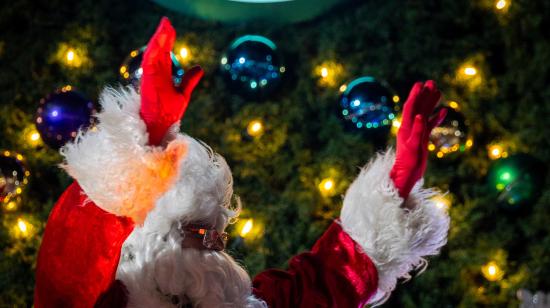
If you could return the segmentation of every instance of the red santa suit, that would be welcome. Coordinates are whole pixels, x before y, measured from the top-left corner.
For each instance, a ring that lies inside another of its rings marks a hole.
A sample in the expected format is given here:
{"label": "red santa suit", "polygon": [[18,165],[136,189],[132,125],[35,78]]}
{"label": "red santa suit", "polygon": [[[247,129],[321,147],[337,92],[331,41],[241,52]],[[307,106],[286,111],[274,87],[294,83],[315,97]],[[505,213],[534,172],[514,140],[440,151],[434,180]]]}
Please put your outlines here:
{"label": "red santa suit", "polygon": [[436,192],[422,187],[421,177],[425,169],[427,135],[432,128],[440,123],[445,114],[428,118],[440,97],[433,83],[416,84],[406,104],[402,131],[398,137],[397,158],[393,150],[379,154],[365,166],[346,192],[340,216],[319,239],[310,251],[293,257],[287,270],[268,270],[251,279],[246,271],[224,250],[185,244],[189,226],[199,225],[218,235],[223,233],[229,222],[238,216],[240,204],[234,204],[231,172],[224,159],[205,144],[177,131],[192,90],[202,75],[201,69],[191,69],[178,92],[172,89],[169,58],[175,34],[166,18],[150,42],[144,58],[141,95],[131,88],[105,89],[100,97],[102,110],[97,116],[99,124],[93,129],[79,134],[75,141],[61,149],[65,159],[63,167],[75,180],[60,198],[50,214],[39,254],[36,273],[35,307],[360,307],[367,303],[384,301],[395,287],[398,278],[407,277],[410,270],[426,266],[425,256],[436,255],[445,242],[450,218],[430,200]]}

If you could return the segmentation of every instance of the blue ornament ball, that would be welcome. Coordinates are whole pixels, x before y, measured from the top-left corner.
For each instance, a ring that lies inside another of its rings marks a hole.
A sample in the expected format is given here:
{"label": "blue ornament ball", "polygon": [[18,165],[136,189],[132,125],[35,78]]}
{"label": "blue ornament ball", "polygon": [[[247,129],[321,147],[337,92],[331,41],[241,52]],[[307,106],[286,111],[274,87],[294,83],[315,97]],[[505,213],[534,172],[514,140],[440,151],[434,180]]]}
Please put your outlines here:
{"label": "blue ornament ball", "polygon": [[[141,77],[143,72],[141,65],[146,46],[132,51],[126,58],[120,67],[119,72],[121,81],[125,84],[131,84],[137,89],[139,88],[140,84]],[[178,87],[181,83],[184,73],[184,69],[177,59],[174,53],[171,51],[172,69],[172,75],[174,86]]]}
{"label": "blue ornament ball", "polygon": [[235,39],[221,59],[221,69],[225,76],[230,86],[238,93],[245,96],[255,98],[261,98],[273,92],[280,83],[282,75],[284,74],[285,70],[275,44],[266,37],[255,35],[246,35]]}
{"label": "blue ornament ball", "polygon": [[391,125],[399,108],[397,104],[398,100],[389,87],[370,76],[366,76],[355,79],[347,85],[339,101],[340,112],[344,119],[353,125],[356,129],[375,129]]}
{"label": "blue ornament ball", "polygon": [[79,129],[87,127],[92,123],[92,115],[94,111],[94,104],[80,93],[66,88],[65,87],[57,91],[40,100],[40,102],[35,121],[37,129],[43,141],[49,146],[54,149],[59,149],[67,142],[75,138]]}

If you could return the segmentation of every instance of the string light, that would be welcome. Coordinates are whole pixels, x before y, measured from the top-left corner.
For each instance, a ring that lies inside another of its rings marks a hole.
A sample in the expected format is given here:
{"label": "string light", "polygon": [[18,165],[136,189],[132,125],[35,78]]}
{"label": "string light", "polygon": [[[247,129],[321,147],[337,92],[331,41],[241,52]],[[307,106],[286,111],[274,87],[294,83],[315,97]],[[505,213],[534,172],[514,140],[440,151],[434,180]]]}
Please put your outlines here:
{"label": "string light", "polygon": [[497,10],[501,10],[505,9],[508,5],[508,2],[505,0],[498,0],[495,5],[495,6]]}
{"label": "string light", "polygon": [[[319,78],[318,82],[320,86],[329,87],[337,87],[339,83],[344,72],[343,66],[340,64],[333,61],[326,61],[315,67],[314,74]],[[345,85],[340,85],[340,91],[343,92],[347,89]]]}
{"label": "string light", "polygon": [[14,201],[10,201],[5,204],[5,209],[9,211],[13,211],[16,210],[17,206],[17,203]]}
{"label": "string light", "polygon": [[398,132],[401,125],[401,117],[397,117],[392,120],[392,124],[391,131],[392,135],[396,136]]}
{"label": "string light", "polygon": [[259,120],[254,120],[250,122],[247,127],[247,132],[250,136],[255,137],[256,137],[260,136],[263,132],[263,125],[261,121]]}
{"label": "string light", "polygon": [[330,196],[334,195],[335,191],[335,181],[331,178],[326,178],[322,180],[318,187],[320,191],[323,196]]}
{"label": "string light", "polygon": [[469,59],[459,67],[456,74],[456,78],[459,83],[466,86],[472,90],[482,85],[483,79],[482,73],[479,68],[474,65],[474,63],[480,63],[484,60],[480,56]]}
{"label": "string light", "polygon": [[185,47],[181,47],[179,53],[179,54],[182,59],[186,59],[189,55],[189,52],[187,48]]}
{"label": "string light", "polygon": [[442,209],[447,210],[450,208],[452,203],[449,195],[438,195],[434,197],[433,196],[432,200],[438,208]]}
{"label": "string light", "polygon": [[241,237],[245,238],[251,231],[254,225],[253,224],[253,219],[251,218],[249,219],[248,219],[241,229],[241,230],[239,233]]}
{"label": "string light", "polygon": [[394,103],[398,103],[400,100],[399,96],[395,95],[392,97],[392,99]]}
{"label": "string light", "polygon": [[481,271],[483,275],[487,280],[492,281],[497,281],[501,279],[504,275],[504,271],[502,271],[502,270],[495,261],[491,261],[486,264],[482,266]]}
{"label": "string light", "polygon": [[29,231],[28,230],[27,224],[23,219],[19,218],[17,222],[17,225],[20,231],[25,234]]}
{"label": "string light", "polygon": [[69,49],[66,54],[66,59],[68,63],[70,63],[75,60],[75,54],[74,50],[70,49]]}
{"label": "string light", "polygon": [[465,75],[470,76],[475,76],[477,73],[477,69],[474,67],[468,66],[470,67],[465,67],[463,71]]}
{"label": "string light", "polygon": [[81,45],[77,45],[65,43],[60,43],[56,53],[55,57],[59,63],[69,67],[76,68],[80,67],[84,65],[86,66],[92,63],[87,56],[87,51],[85,47]]}
{"label": "string light", "polygon": [[29,144],[33,146],[35,146],[39,144],[40,142],[40,134],[35,130],[33,130],[26,135],[28,136],[27,139]]}
{"label": "string light", "polygon": [[450,101],[448,104],[449,107],[455,109],[455,110],[459,108],[459,104],[455,101]]}
{"label": "string light", "polygon": [[33,227],[32,225],[22,218],[18,218],[13,228],[14,233],[15,237],[20,238],[25,238],[30,236],[32,231]]}
{"label": "string light", "polygon": [[508,154],[505,150],[503,146],[499,144],[488,145],[488,155],[490,159],[494,160],[508,156]]}
{"label": "string light", "polygon": [[344,84],[340,86],[339,91],[341,92],[345,92],[347,88],[347,86],[348,85]]}

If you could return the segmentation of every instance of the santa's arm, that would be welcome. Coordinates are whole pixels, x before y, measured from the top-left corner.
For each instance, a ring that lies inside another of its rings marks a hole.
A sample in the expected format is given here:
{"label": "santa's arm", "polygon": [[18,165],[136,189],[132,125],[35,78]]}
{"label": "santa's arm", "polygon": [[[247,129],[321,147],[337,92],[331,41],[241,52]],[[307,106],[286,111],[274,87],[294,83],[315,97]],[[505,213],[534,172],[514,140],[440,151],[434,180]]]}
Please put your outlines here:
{"label": "santa's arm", "polygon": [[254,279],[255,293],[266,301],[270,307],[300,306],[305,303],[322,306],[357,307],[366,303],[379,302],[388,296],[395,287],[398,278],[407,277],[410,270],[427,265],[424,257],[437,254],[446,241],[449,219],[444,210],[438,207],[430,200],[435,191],[422,188],[422,176],[426,167],[427,153],[427,142],[430,131],[444,119],[445,112],[430,116],[440,96],[433,82],[415,84],[405,105],[403,126],[398,135],[397,155],[391,150],[377,156],[362,170],[345,195],[340,221],[335,222],[318,241],[311,252],[294,257],[290,262],[289,271],[270,270],[260,274]]}
{"label": "santa's arm", "polygon": [[[93,307],[99,298],[107,289],[116,287],[115,276],[123,243],[134,228],[134,223],[141,224],[159,196],[163,194],[177,177],[178,167],[186,152],[186,143],[168,130],[171,126],[177,129],[192,90],[202,75],[202,70],[195,68],[185,73],[180,89],[171,88],[171,75],[166,76],[165,64],[170,65],[169,58],[175,34],[168,21],[164,19],[149,44],[144,59],[141,95],[131,88],[115,90],[105,89],[100,98],[102,110],[97,116],[99,125],[85,132],[80,132],[75,141],[66,145],[61,151],[65,159],[64,169],[76,180],[64,193],[53,208],[47,223],[37,262],[35,296],[35,307]],[[102,297],[101,303],[112,302],[112,298]]]}

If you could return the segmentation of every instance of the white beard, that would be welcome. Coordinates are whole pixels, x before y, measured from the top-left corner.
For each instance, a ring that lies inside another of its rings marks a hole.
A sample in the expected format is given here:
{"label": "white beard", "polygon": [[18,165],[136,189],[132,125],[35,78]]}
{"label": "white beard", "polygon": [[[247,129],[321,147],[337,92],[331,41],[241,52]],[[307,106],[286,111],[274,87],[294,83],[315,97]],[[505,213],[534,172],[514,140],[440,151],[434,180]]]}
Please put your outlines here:
{"label": "white beard", "polygon": [[252,295],[251,280],[247,272],[227,253],[210,250],[199,250],[192,248],[181,249],[181,237],[177,226],[173,225],[169,233],[163,236],[152,233],[148,233],[142,228],[136,228],[125,242],[117,272],[117,279],[122,280],[129,292],[128,307],[184,307],[188,303],[193,307],[268,307],[265,303]]}

